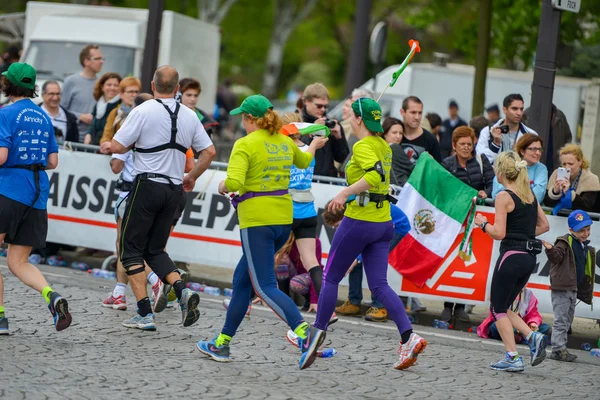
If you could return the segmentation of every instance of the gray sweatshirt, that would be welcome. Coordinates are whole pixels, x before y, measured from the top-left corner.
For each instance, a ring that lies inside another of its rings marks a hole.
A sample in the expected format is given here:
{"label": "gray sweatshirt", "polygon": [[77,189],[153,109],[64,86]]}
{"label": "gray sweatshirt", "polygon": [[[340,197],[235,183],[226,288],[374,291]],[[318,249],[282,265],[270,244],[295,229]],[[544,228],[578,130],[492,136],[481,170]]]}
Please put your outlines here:
{"label": "gray sweatshirt", "polygon": [[74,74],[67,77],[64,82],[62,87],[61,100],[60,105],[62,106],[75,115],[78,119],[78,127],[80,135],[80,142],[83,142],[84,137],[89,125],[81,122],[79,118],[81,114],[86,114],[91,113],[96,102],[93,96],[94,85],[95,85],[97,78],[89,79],[84,77],[79,74]]}

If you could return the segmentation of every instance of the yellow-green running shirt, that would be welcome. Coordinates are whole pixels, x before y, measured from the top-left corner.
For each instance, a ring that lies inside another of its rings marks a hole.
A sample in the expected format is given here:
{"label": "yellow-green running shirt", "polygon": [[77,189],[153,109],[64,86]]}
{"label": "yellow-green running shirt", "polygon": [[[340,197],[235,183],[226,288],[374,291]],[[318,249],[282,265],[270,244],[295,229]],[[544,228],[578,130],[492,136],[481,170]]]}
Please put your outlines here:
{"label": "yellow-green running shirt", "polygon": [[[229,161],[225,183],[230,192],[237,192],[242,195],[248,192],[268,192],[288,189],[290,178],[290,171],[293,165],[299,168],[307,168],[312,160],[312,155],[299,149],[290,137],[279,134],[271,135],[267,130],[257,130],[235,141]],[[287,194],[282,196],[263,196],[250,198],[240,203],[237,209],[240,229],[259,226],[280,225],[292,224],[293,218],[293,208],[291,196]]]}
{"label": "yellow-green running shirt", "polygon": [[[390,182],[390,173],[392,161],[392,153],[390,147],[381,137],[375,136],[368,136],[356,142],[353,148],[353,154],[346,168],[346,179],[349,185],[356,183],[363,177],[372,187],[368,193],[383,194],[388,194]],[[382,208],[376,208],[376,202],[370,201],[366,207],[359,206],[355,200],[347,204],[346,210],[344,215],[350,218],[370,222],[386,222],[391,220],[390,205],[389,201],[384,201]],[[366,171],[374,167],[378,160],[382,162],[385,174],[385,182],[382,182],[379,173],[374,170],[367,172]]]}

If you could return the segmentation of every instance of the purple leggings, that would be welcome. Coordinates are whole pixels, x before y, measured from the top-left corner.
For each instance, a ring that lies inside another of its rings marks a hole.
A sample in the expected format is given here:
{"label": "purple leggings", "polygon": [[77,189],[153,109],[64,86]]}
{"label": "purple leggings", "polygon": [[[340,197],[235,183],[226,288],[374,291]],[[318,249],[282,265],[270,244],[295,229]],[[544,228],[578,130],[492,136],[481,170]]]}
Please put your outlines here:
{"label": "purple leggings", "polygon": [[397,294],[392,290],[387,281],[389,244],[393,237],[394,231],[392,222],[375,223],[344,217],[334,236],[330,250],[327,265],[324,272],[322,289],[319,297],[317,317],[314,326],[319,329],[326,330],[330,319],[334,311],[338,295],[338,285],[355,259],[362,253],[364,271],[366,275],[370,290],[383,305],[392,319],[396,324],[401,334],[412,329],[404,305]]}

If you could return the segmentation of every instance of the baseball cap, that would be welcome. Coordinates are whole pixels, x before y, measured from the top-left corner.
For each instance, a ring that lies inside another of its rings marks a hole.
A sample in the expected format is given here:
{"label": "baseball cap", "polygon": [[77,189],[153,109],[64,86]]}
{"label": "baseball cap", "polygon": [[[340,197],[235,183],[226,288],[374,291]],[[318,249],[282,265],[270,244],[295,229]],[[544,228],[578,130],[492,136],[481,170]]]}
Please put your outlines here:
{"label": "baseball cap", "polygon": [[382,132],[384,131],[381,124],[382,112],[380,105],[374,100],[370,98],[363,97],[358,99],[352,104],[352,108],[355,114],[356,115],[361,117],[366,126],[369,131],[374,132]]}
{"label": "baseball cap", "polygon": [[239,107],[234,109],[230,111],[230,115],[237,115],[243,113],[251,115],[259,118],[263,116],[268,110],[273,108],[273,106],[269,100],[265,97],[261,95],[253,95],[246,98]]}
{"label": "baseball cap", "polygon": [[30,65],[26,63],[15,62],[10,65],[7,71],[2,73],[9,81],[15,85],[28,89],[35,90],[36,74],[36,70]]}
{"label": "baseball cap", "polygon": [[494,104],[490,106],[486,109],[486,112],[500,112],[499,106],[496,104]]}
{"label": "baseball cap", "polygon": [[458,104],[455,100],[451,100],[448,107],[451,108],[457,108],[457,109],[459,108]]}
{"label": "baseball cap", "polygon": [[568,225],[570,229],[576,232],[588,226],[592,225],[593,222],[589,215],[583,210],[574,210],[569,214],[568,221]]}

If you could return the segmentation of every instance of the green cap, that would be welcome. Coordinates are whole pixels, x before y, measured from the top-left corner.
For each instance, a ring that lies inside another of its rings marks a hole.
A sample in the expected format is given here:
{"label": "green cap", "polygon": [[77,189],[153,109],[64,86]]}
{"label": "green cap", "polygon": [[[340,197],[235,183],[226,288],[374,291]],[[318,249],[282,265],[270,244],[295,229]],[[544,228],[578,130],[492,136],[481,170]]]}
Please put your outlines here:
{"label": "green cap", "polygon": [[382,112],[380,105],[374,100],[370,98],[363,98],[365,97],[357,99],[352,105],[352,108],[355,114],[356,115],[361,117],[366,126],[369,131],[374,132],[382,132],[384,131],[381,124]]}
{"label": "green cap", "polygon": [[24,63],[15,62],[10,65],[7,71],[2,73],[10,82],[18,86],[28,89],[35,90],[36,75],[36,71],[30,64]]}
{"label": "green cap", "polygon": [[265,97],[261,95],[253,95],[246,98],[238,108],[233,109],[230,113],[230,115],[237,115],[243,113],[251,115],[258,118],[262,117],[266,113],[268,109],[272,109],[273,106],[269,100]]}

